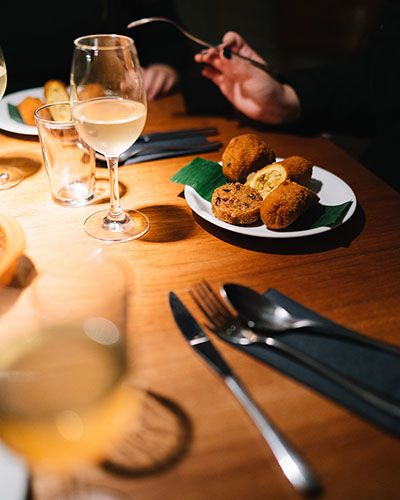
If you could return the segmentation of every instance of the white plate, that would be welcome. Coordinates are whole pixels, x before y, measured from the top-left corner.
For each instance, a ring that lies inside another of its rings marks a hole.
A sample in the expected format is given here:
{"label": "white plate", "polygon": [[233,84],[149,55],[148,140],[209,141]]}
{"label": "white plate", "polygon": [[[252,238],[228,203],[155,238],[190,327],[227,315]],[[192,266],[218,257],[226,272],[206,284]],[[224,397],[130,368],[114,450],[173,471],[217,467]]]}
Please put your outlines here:
{"label": "white plate", "polygon": [[28,472],[26,467],[20,458],[18,457],[0,442],[0,498],[10,500],[26,500],[28,489]]}
{"label": "white plate", "polygon": [[16,106],[26,97],[30,96],[31,97],[40,98],[44,103],[43,87],[37,87],[12,93],[4,96],[0,101],[0,128],[9,132],[28,135],[38,135],[36,126],[30,126],[12,119],[9,114],[8,103],[12,104]]}
{"label": "white plate", "polygon": [[[216,218],[211,211],[211,204],[198,195],[196,191],[190,186],[186,186],[184,191],[186,200],[191,209],[198,215],[213,224],[230,231],[246,235],[267,238],[286,238],[303,237],[325,232],[333,229],[333,227],[325,226],[312,229],[293,231],[288,230],[282,231],[275,231],[267,229],[265,225],[261,223],[245,226],[232,225],[224,222]],[[313,175],[309,185],[310,188],[317,193],[320,198],[320,203],[324,205],[338,205],[349,201],[353,201],[342,221],[335,226],[336,227],[347,221],[353,214],[357,205],[355,195],[351,188],[342,180],[335,175],[321,168],[313,166]]]}

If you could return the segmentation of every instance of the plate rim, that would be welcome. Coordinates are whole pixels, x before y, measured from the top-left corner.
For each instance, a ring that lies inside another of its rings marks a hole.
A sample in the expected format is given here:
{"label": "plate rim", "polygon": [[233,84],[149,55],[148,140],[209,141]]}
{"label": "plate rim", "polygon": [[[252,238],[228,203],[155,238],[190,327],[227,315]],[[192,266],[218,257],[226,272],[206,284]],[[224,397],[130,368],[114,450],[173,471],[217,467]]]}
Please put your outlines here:
{"label": "plate rim", "polygon": [[[269,229],[263,224],[255,226],[246,226],[232,225],[225,222],[221,221],[214,216],[211,211],[211,203],[201,197],[191,186],[185,185],[184,192],[186,201],[190,208],[199,216],[214,225],[220,227],[229,231],[248,236],[267,238],[278,238],[276,239],[303,237],[311,236],[329,231],[341,226],[351,218],[355,211],[357,204],[357,200],[354,191],[345,181],[335,174],[323,168],[314,165],[312,179],[318,180],[319,174],[330,176],[337,182],[340,182],[344,188],[348,191],[350,199],[346,201],[352,201],[351,206],[341,222],[333,227],[329,226],[322,226],[317,228],[298,231],[287,231],[283,232],[273,231]],[[195,204],[199,200],[203,203],[209,204],[210,208],[209,213],[205,212]],[[282,161],[284,158],[277,158],[276,161]]]}
{"label": "plate rim", "polygon": [[[8,94],[4,95],[0,101],[0,129],[14,133],[26,135],[38,135],[36,126],[32,126],[17,122],[10,117],[8,110],[8,103],[16,105],[28,96],[35,97],[44,98],[43,87],[35,87],[29,89],[21,90]],[[4,114],[9,119],[3,120],[1,117]]]}

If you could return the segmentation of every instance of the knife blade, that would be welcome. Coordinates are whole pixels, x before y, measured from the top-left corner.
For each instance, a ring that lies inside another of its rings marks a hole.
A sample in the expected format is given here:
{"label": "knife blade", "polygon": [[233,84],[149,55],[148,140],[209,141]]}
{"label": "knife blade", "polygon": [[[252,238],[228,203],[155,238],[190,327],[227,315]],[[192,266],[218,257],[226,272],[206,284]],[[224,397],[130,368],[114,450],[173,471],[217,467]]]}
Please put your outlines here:
{"label": "knife blade", "polygon": [[144,134],[141,135],[136,142],[143,142],[147,143],[155,141],[168,140],[178,138],[199,136],[203,136],[218,135],[218,130],[214,127],[205,127],[207,128],[187,129],[182,129],[166,132],[156,132]]}
{"label": "knife blade", "polygon": [[295,489],[306,496],[319,493],[321,488],[318,478],[304,460],[262,411],[253,400],[243,385],[216,349],[207,335],[202,329],[181,301],[173,292],[169,292],[169,302],[175,321],[189,344],[207,363],[212,369],[222,377],[225,383],[239,401],[261,433],[275,457],[283,473]]}
{"label": "knife blade", "polygon": [[201,328],[177,296],[171,291],[169,295],[170,306],[177,324],[183,334],[191,347],[220,375],[224,377],[233,375],[232,371],[211,342],[209,338]]}

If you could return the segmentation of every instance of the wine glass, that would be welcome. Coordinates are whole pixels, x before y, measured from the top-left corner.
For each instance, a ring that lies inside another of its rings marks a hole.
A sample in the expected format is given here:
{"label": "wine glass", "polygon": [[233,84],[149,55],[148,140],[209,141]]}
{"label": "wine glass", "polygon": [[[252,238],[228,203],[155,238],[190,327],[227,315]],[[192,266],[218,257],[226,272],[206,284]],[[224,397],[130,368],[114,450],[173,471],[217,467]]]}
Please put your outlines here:
{"label": "wine glass", "polygon": [[[8,189],[15,186],[20,183],[23,179],[23,173],[18,169],[14,167],[0,167],[0,190]],[[6,88],[7,84],[7,71],[4,56],[0,46],[0,99],[2,98]]]}
{"label": "wine glass", "polygon": [[[23,456],[33,471],[66,479],[81,469],[84,464],[101,462],[123,437],[128,424],[139,418],[142,395],[133,385],[133,373],[132,351],[127,352],[127,306],[129,291],[124,270],[112,261],[97,257],[86,259],[70,259],[62,264],[58,262],[36,277],[32,287],[1,321],[0,350],[0,437],[12,449]],[[56,497],[83,500],[88,498],[120,499],[120,495],[106,493],[99,487],[99,496],[93,496],[93,487],[78,485]]]}
{"label": "wine glass", "polygon": [[148,230],[150,225],[147,217],[136,210],[121,208],[119,196],[118,175],[118,159],[120,154],[127,149],[136,141],[144,127],[147,113],[147,103],[142,72],[133,40],[125,36],[104,34],[81,37],[75,40],[70,81],[71,91],[72,114],[80,136],[96,151],[104,155],[107,161],[110,184],[110,209],[96,212],[85,220],[85,230],[92,237],[109,242],[122,242],[142,237]]}

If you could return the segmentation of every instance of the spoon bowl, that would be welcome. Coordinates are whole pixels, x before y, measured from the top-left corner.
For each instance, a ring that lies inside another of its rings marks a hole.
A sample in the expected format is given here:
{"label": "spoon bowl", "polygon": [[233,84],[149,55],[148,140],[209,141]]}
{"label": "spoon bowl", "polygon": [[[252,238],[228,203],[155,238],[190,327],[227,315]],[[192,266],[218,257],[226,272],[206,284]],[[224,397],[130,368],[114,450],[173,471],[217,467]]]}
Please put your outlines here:
{"label": "spoon bowl", "polygon": [[380,341],[344,327],[338,324],[331,322],[308,318],[300,318],[293,315],[286,309],[280,305],[272,301],[266,296],[259,293],[251,289],[241,285],[228,283],[221,288],[221,294],[227,301],[237,312],[242,323],[246,325],[252,330],[262,336],[266,337],[274,334],[281,333],[294,332],[299,329],[306,329],[311,333],[345,339],[350,342],[364,345],[370,348],[376,349],[400,356],[400,347]]}

